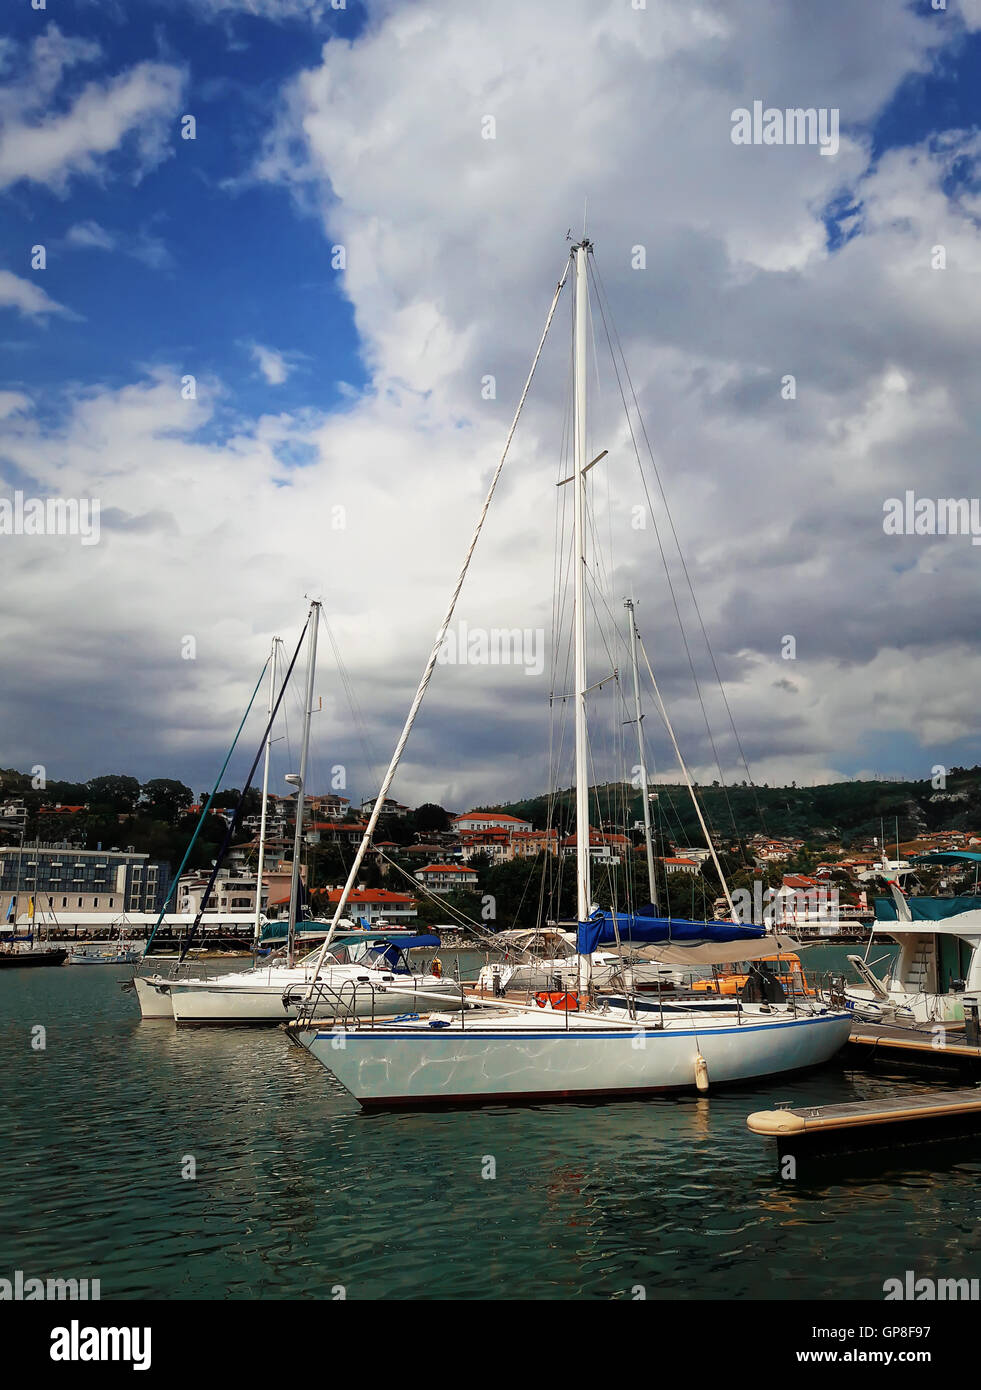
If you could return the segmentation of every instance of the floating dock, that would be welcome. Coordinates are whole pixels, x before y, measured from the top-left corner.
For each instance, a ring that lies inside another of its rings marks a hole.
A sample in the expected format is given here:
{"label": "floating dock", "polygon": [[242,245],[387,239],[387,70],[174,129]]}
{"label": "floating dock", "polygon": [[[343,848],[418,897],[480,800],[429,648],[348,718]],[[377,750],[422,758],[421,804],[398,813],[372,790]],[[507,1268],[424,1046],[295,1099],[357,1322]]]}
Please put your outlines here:
{"label": "floating dock", "polygon": [[847,1062],[869,1065],[879,1062],[922,1070],[952,1072],[981,1079],[981,1047],[966,1042],[963,1022],[950,1022],[942,1025],[922,1024],[905,1026],[892,1024],[868,1023],[856,1020],[846,1045],[844,1056]]}
{"label": "floating dock", "polygon": [[981,1132],[981,1087],[954,1089],[893,1099],[875,1099],[810,1107],[788,1108],[755,1112],[747,1117],[747,1126],[755,1133],[777,1139],[781,1153],[826,1150],[859,1151],[896,1145],[929,1143]]}

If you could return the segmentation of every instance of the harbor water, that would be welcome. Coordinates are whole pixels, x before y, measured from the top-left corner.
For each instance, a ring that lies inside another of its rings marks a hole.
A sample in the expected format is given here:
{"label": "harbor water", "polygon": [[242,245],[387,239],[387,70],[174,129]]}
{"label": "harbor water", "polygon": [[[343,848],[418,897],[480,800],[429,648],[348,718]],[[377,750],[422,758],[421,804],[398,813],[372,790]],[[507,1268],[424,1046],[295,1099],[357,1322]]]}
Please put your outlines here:
{"label": "harbor water", "polygon": [[[746,1114],[782,1102],[816,1104],[919,1091],[928,1083],[832,1067],[821,1072],[717,1092],[607,1104],[569,1104],[370,1116],[305,1052],[290,1045],[282,1030],[177,1030],[169,1023],[141,1023],[135,997],[120,988],[132,969],[67,967],[0,974],[0,1171],[0,1270],[100,1280],[102,1299],[454,1298],[881,1299],[883,1281],[907,1271],[970,1274],[981,1207],[981,1141],[962,1141],[954,1158],[911,1151],[885,1156],[872,1172],[839,1159],[797,1181],[781,1178],[772,1146],[746,1130]],[[859,947],[817,947],[805,957],[806,969],[825,969]]]}

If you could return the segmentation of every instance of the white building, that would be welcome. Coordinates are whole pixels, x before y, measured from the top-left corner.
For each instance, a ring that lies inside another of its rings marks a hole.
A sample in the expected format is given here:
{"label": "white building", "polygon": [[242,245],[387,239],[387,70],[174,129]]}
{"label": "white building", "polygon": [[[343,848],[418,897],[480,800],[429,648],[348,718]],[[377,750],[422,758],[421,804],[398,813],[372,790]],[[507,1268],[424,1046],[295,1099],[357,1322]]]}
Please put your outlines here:
{"label": "white building", "polygon": [[452,824],[456,831],[480,831],[494,829],[502,829],[518,832],[525,832],[533,830],[531,822],[500,812],[479,812],[473,811],[453,818]]}

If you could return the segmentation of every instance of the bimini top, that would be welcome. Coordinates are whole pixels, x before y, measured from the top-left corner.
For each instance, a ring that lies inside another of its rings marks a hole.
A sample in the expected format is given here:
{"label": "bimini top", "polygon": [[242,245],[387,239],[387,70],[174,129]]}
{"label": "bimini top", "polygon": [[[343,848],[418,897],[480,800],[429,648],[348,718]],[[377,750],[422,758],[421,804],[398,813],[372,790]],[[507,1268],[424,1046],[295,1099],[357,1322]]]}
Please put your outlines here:
{"label": "bimini top", "polygon": [[600,946],[616,944],[618,940],[624,944],[639,945],[670,944],[695,947],[756,940],[767,935],[763,926],[746,926],[735,922],[718,920],[699,922],[686,919],[657,916],[653,904],[631,913],[613,913],[609,911],[598,911],[586,922],[578,924],[577,949],[580,954],[590,954]]}
{"label": "bimini top", "polygon": [[[906,900],[913,921],[941,921],[964,913],[981,911],[981,896],[972,895],[949,897],[912,896]],[[895,900],[876,898],[875,903],[875,921],[899,922]]]}
{"label": "bimini top", "polygon": [[962,862],[968,862],[981,863],[981,853],[968,851],[941,851],[914,857],[910,863],[928,866],[932,864],[954,864]]}

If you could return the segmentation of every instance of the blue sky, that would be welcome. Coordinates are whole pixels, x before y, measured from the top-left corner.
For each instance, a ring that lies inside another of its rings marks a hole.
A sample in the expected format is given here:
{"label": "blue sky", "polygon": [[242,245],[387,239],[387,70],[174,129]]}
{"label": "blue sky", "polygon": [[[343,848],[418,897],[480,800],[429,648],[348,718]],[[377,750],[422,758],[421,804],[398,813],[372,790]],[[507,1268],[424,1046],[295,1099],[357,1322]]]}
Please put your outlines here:
{"label": "blue sky", "polygon": [[[972,693],[981,675],[976,639],[977,547],[882,538],[882,500],[909,487],[932,496],[976,491],[979,162],[981,4],[830,0],[821,7],[764,0],[571,1],[564,24],[519,0],[462,8],[448,0],[377,0],[336,10],[325,0],[144,0],[12,9],[0,51],[0,489],[100,497],[107,524],[99,546],[11,544],[3,647],[22,654],[0,699],[0,766],[41,761],[66,778],[119,768],[206,785],[274,630],[290,639],[313,592],[325,597],[378,750],[390,747],[429,645],[514,404],[566,243],[588,193],[597,249],[732,705],[760,781],[790,782],[975,761],[981,752]],[[397,795],[452,804],[536,792],[545,784],[542,692],[521,674],[440,672]],[[459,614],[472,624],[545,627],[550,612],[551,439],[561,435],[565,347],[544,358],[540,386]],[[738,149],[729,141],[730,110],[756,100],[841,107],[842,151],[831,160],[810,149]],[[714,776],[675,639],[657,637],[694,765]],[[657,567],[627,530],[618,585],[662,615]],[[339,707],[323,730],[324,744],[357,761],[350,719]],[[602,447],[617,437],[605,397],[594,425]],[[801,386],[790,411],[772,385],[789,371]],[[802,635],[792,672],[778,658],[785,632]],[[929,248],[945,244],[950,269],[931,279]],[[613,522],[636,502],[629,483],[609,505]],[[187,632],[199,639],[193,667],[174,656]],[[630,248],[647,246],[646,275],[632,275]],[[345,245],[348,271],[331,268],[332,245]],[[198,380],[197,402],[180,400],[186,374]],[[489,111],[500,127],[493,143],[479,135]],[[183,115],[195,116],[196,140],[179,138]],[[47,268],[31,270],[33,245],[46,247]],[[489,401],[479,387],[489,372],[499,388]]]}
{"label": "blue sky", "polygon": [[[228,387],[227,407],[249,411],[338,404],[338,382],[360,388],[365,381],[351,310],[317,221],[299,212],[282,190],[256,184],[250,173],[282,83],[302,68],[316,63],[323,41],[354,35],[365,19],[359,7],[329,12],[315,25],[302,16],[277,22],[241,13],[210,22],[191,4],[147,2],[106,15],[84,5],[50,15],[66,36],[96,37],[102,51],[96,60],[79,64],[59,87],[57,108],[67,111],[85,85],[150,60],[176,64],[187,73],[182,111],[196,116],[197,139],[182,140],[177,122],[170,129],[171,145],[161,162],[140,176],[125,146],[108,157],[104,179],[71,178],[63,191],[21,182],[0,205],[0,230],[8,267],[20,274],[29,264],[29,248],[41,240],[49,250],[43,286],[52,299],[69,306],[77,318],[27,334],[17,324],[1,350],[5,379],[58,390],[68,382],[124,384],[136,365],[176,361],[198,376],[217,373]],[[292,371],[281,387],[271,392],[250,351],[256,342],[289,352]],[[20,45],[30,45],[44,19],[20,6],[6,32]],[[70,241],[70,231],[94,224],[114,240],[112,252]]]}

